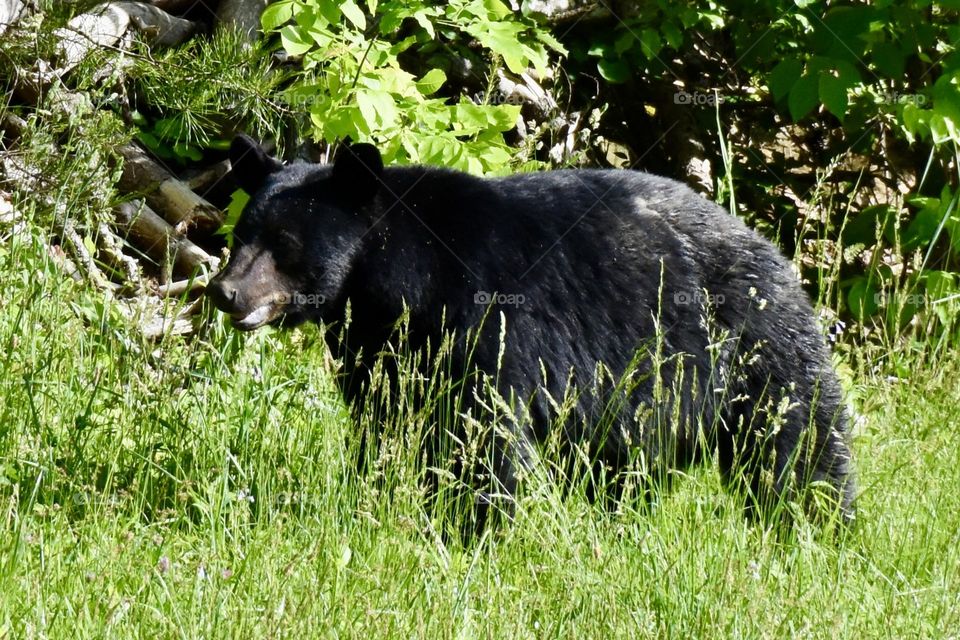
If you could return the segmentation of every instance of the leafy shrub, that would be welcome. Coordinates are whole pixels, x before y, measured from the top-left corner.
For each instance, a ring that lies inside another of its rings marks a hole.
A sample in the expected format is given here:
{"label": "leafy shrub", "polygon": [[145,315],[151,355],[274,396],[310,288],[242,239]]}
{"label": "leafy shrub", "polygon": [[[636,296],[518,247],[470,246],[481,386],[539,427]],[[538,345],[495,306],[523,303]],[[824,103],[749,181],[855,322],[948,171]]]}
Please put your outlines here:
{"label": "leafy shrub", "polygon": [[[654,102],[658,91],[719,91],[721,104],[709,101],[696,113],[700,140],[714,139],[722,121],[721,139],[732,134],[743,150],[735,163],[722,163],[734,176],[739,201],[770,208],[769,218],[750,221],[778,238],[790,252],[813,251],[811,277],[821,296],[847,316],[868,324],[878,322],[898,334],[922,309],[948,327],[955,322],[960,284],[957,147],[960,140],[960,29],[957,3],[904,0],[837,5],[820,1],[743,3],[700,0],[693,3],[611,3],[612,21],[580,24],[563,39],[571,53],[566,69],[571,76],[580,69],[598,74],[608,83],[601,95],[633,96],[634,108]],[[909,192],[893,198],[862,198],[860,177]],[[795,150],[796,164],[785,162],[774,137],[789,130],[806,143]],[[838,158],[852,154],[868,158],[859,174],[832,165]],[[824,217],[802,210],[798,199],[828,212]],[[733,196],[726,182],[715,189],[719,197]],[[771,193],[798,193],[800,198],[771,199]],[[639,85],[633,92],[614,92],[616,85]],[[657,121],[653,131],[665,131],[670,121]],[[855,205],[842,205],[846,198],[859,198]],[[766,139],[757,130],[772,132]],[[737,206],[740,215],[753,215]],[[762,143],[773,149],[764,154]]]}
{"label": "leafy shrub", "polygon": [[[532,67],[543,75],[548,68],[550,52],[563,53],[563,47],[545,30],[497,0],[457,0],[444,4],[407,0],[384,3],[368,0],[362,9],[354,0],[282,0],[268,7],[261,20],[266,31],[278,33],[285,53],[302,59],[303,73],[285,93],[287,102],[309,112],[311,136],[330,142],[347,139],[378,142],[387,162],[439,164],[480,174],[506,170],[516,156],[503,137],[516,126],[520,106],[490,103],[489,83],[501,62],[517,74]],[[479,104],[462,94],[473,83],[485,90]],[[462,77],[451,83],[451,69]]]}

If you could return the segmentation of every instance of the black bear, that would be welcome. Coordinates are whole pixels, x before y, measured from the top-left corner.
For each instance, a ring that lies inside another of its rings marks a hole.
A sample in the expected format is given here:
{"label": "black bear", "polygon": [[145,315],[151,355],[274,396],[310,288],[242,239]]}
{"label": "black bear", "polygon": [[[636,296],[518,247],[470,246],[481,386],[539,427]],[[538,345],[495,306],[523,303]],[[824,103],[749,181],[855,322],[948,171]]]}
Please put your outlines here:
{"label": "black bear", "polygon": [[[239,330],[312,321],[336,328],[350,315],[349,331],[327,330],[327,345],[344,362],[340,384],[349,403],[363,403],[374,361],[395,334],[398,318],[406,316],[406,341],[415,350],[439,344],[447,331],[475,336],[451,350],[452,370],[471,382],[457,411],[483,420],[482,387],[495,390],[516,409],[507,429],[497,428],[486,444],[489,483],[478,489],[478,501],[511,496],[541,444],[558,435],[566,445],[587,448],[598,465],[615,473],[638,461],[651,476],[715,453],[726,481],[743,492],[748,509],[800,493],[816,481],[832,493],[843,516],[851,517],[854,493],[847,416],[828,351],[805,293],[776,247],[722,209],[676,181],[630,170],[561,170],[484,179],[449,170],[419,166],[384,167],[377,148],[363,143],[344,147],[330,166],[298,162],[284,167],[247,136],[237,136],[230,151],[235,179],[252,198],[234,228],[234,247],[228,265],[209,283],[207,294]],[[573,398],[563,416],[558,415],[565,398]]]}

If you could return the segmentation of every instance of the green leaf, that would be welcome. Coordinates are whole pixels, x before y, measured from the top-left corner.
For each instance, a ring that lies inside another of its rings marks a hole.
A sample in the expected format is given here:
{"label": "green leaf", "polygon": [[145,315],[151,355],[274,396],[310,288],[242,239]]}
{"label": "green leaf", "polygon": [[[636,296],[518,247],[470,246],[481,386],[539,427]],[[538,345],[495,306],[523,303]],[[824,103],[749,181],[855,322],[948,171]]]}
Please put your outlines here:
{"label": "green leaf", "polygon": [[860,5],[858,6],[838,6],[831,8],[821,20],[817,20],[810,38],[810,45],[817,53],[834,60],[845,60],[852,63],[858,63],[860,58],[864,55],[872,21],[877,19],[877,8]]}
{"label": "green leaf", "polygon": [[674,49],[679,49],[683,43],[683,33],[673,22],[664,22],[660,27],[662,33],[666,41],[667,45]]}
{"label": "green leaf", "polygon": [[382,67],[372,71],[361,74],[358,85],[373,89],[416,99],[419,95],[414,77],[406,71],[396,67]]}
{"label": "green leaf", "polygon": [[371,128],[365,120],[357,105],[334,105],[321,103],[311,108],[310,113],[311,121],[323,138],[331,140],[343,139],[349,136],[354,139],[358,139],[368,136],[371,132]]}
{"label": "green leaf", "polygon": [[901,116],[901,125],[909,143],[913,143],[917,137],[922,137],[929,133],[929,119],[932,114],[931,110],[923,109],[915,102],[906,102],[903,106]]}
{"label": "green leaf", "polygon": [[926,246],[931,242],[940,226],[941,217],[940,212],[940,200],[935,198],[925,199],[920,211],[915,214],[903,233],[903,251],[909,251]]}
{"label": "green leaf", "polygon": [[[614,52],[616,56],[620,56],[631,49],[638,40],[632,31],[626,29],[614,40]],[[603,50],[601,50],[599,55],[603,56]]]}
{"label": "green leaf", "polygon": [[355,92],[357,105],[367,126],[377,125],[384,129],[388,129],[399,125],[400,113],[393,97],[390,93],[383,91],[364,90]]}
{"label": "green leaf", "polygon": [[819,78],[819,96],[821,101],[829,112],[836,116],[842,122],[844,119],[848,105],[847,94],[847,85],[842,79],[834,75],[828,71],[821,74]]}
{"label": "green leaf", "polygon": [[186,158],[193,161],[199,161],[203,158],[202,153],[196,146],[178,142],[173,145],[173,152],[180,158]]}
{"label": "green leaf", "polygon": [[933,100],[931,126],[932,130],[936,124],[935,141],[943,141],[950,139],[956,142],[960,142],[960,136],[958,132],[960,128],[960,87],[958,87],[958,77],[952,74],[948,76],[941,76],[934,85],[932,96]]}
{"label": "green leaf", "polygon": [[949,272],[935,270],[923,271],[921,278],[924,282],[926,291],[930,299],[935,301],[953,295],[957,293],[957,275]]}
{"label": "green leaf", "polygon": [[453,124],[456,129],[458,134],[472,134],[481,131],[486,128],[487,122],[486,116],[481,106],[468,103],[462,103],[453,107]]}
{"label": "green leaf", "polygon": [[305,54],[314,47],[314,43],[312,39],[305,38],[300,29],[292,25],[287,25],[280,30],[281,42],[286,52],[294,56],[299,56]]}
{"label": "green leaf", "polygon": [[508,165],[513,156],[512,150],[504,145],[492,144],[486,146],[479,154],[485,165],[491,169],[495,167]]}
{"label": "green leaf", "polygon": [[430,135],[417,138],[416,143],[417,161],[420,163],[438,165],[446,165],[453,155],[453,147],[456,139],[451,137],[436,135]]}
{"label": "green leaf", "polygon": [[658,31],[654,29],[647,28],[641,31],[640,37],[641,47],[644,56],[650,59],[655,58],[662,48],[662,40]]}
{"label": "green leaf", "polygon": [[597,62],[597,67],[600,74],[606,81],[617,84],[626,82],[631,76],[629,66],[621,60],[616,60],[602,59]]}
{"label": "green leaf", "polygon": [[538,40],[557,53],[561,55],[566,55],[567,51],[563,44],[555,37],[550,32],[545,30],[542,30],[537,33]]}
{"label": "green leaf", "polygon": [[850,312],[857,318],[862,320],[875,314],[878,309],[878,300],[879,302],[878,290],[874,283],[868,277],[860,276],[854,282],[847,292],[847,301]]}
{"label": "green leaf", "polygon": [[712,29],[722,29],[727,26],[723,17],[720,13],[708,12],[702,12],[700,15],[701,20]]}
{"label": "green leaf", "polygon": [[84,235],[82,239],[83,244],[88,253],[92,256],[96,256],[98,252],[97,246],[92,239],[88,235]]}
{"label": "green leaf", "polygon": [[891,239],[890,235],[894,230],[895,215],[889,205],[877,205],[866,208],[858,214],[843,227],[840,238],[842,245],[846,247],[856,244],[873,245],[881,238]]}
{"label": "green leaf", "polygon": [[592,44],[587,50],[587,55],[593,57],[615,57],[618,55],[614,46],[612,49],[610,42],[601,40]]}
{"label": "green leaf", "polygon": [[483,5],[492,18],[498,20],[502,20],[512,15],[512,10],[505,4],[499,0],[484,0]]}
{"label": "green leaf", "polygon": [[[381,14],[378,26],[378,31],[382,36],[394,34],[398,30],[406,16],[399,11],[391,10],[386,10]],[[391,5],[385,5],[388,7]]]}
{"label": "green leaf", "polygon": [[803,66],[800,60],[794,57],[790,57],[782,61],[772,70],[768,76],[768,85],[774,100],[779,101],[787,95],[800,77],[803,69]]}
{"label": "green leaf", "polygon": [[507,131],[511,130],[516,126],[517,120],[520,114],[520,105],[497,105],[485,107],[489,128],[496,131]]}
{"label": "green leaf", "polygon": [[264,31],[272,31],[290,20],[293,14],[292,0],[282,0],[270,5],[264,10],[261,16],[261,25]]}
{"label": "green leaf", "polygon": [[428,34],[432,38],[436,38],[433,22],[429,18],[424,10],[420,9],[413,14],[414,19]]}
{"label": "green leaf", "polygon": [[424,95],[430,95],[439,90],[446,80],[446,74],[440,69],[430,69],[416,84],[417,90]]}
{"label": "green leaf", "polygon": [[[321,0],[321,1],[313,5],[327,22],[335,25],[339,23],[342,14],[338,3],[327,0]],[[300,19],[298,16],[298,23]]]}
{"label": "green leaf", "polygon": [[834,66],[838,78],[842,81],[849,90],[861,83],[862,79],[859,70],[852,64],[843,60],[836,60]]}
{"label": "green leaf", "polygon": [[156,136],[149,132],[140,129],[134,136],[153,153],[159,157],[164,158],[169,157],[169,153],[165,153],[166,147]]}
{"label": "green leaf", "polygon": [[934,144],[938,145],[946,143],[952,139],[951,128],[951,123],[942,113],[932,112],[929,121],[930,131]]}
{"label": "green leaf", "polygon": [[355,26],[362,31],[366,28],[366,18],[363,12],[353,0],[347,0],[339,7],[345,17]]}
{"label": "green leaf", "polygon": [[215,234],[226,236],[228,248],[233,249],[233,230],[243,211],[249,201],[250,197],[247,193],[242,190],[232,192],[230,202],[227,207],[224,222]]}
{"label": "green leaf", "polygon": [[516,120],[519,114],[520,107],[516,105],[477,105],[466,102],[454,106],[454,122],[458,128],[457,135],[473,134],[488,130],[501,131],[511,130],[516,124]]}
{"label": "green leaf", "polygon": [[693,7],[687,6],[681,9],[679,13],[680,20],[684,29],[691,29],[697,25],[701,16]]}
{"label": "green leaf", "polygon": [[871,53],[871,59],[876,69],[891,79],[901,79],[904,72],[906,57],[901,49],[892,43],[882,42],[873,45]]}
{"label": "green leaf", "polygon": [[526,71],[526,61],[520,41],[520,35],[525,28],[517,24],[504,22],[490,22],[486,23],[473,23],[468,25],[465,30],[479,40],[482,45],[501,56],[510,71],[518,74]]}
{"label": "green leaf", "polygon": [[310,37],[315,44],[318,52],[322,54],[326,49],[332,45],[337,38],[335,34],[326,28],[317,26],[306,31],[306,35]]}
{"label": "green leaf", "polygon": [[799,121],[813,110],[818,102],[818,76],[809,73],[802,76],[794,85],[790,91],[788,101],[788,106],[791,116],[794,121]]}
{"label": "green leaf", "polygon": [[411,116],[411,120],[418,123],[418,129],[425,132],[434,131],[445,131],[450,129],[451,125],[451,120],[454,115],[454,109],[445,103],[444,99],[426,99],[419,105]]}
{"label": "green leaf", "polygon": [[542,76],[546,74],[547,65],[549,60],[547,52],[545,47],[537,42],[531,45],[527,44],[520,45],[524,55],[534,67],[537,73]]}

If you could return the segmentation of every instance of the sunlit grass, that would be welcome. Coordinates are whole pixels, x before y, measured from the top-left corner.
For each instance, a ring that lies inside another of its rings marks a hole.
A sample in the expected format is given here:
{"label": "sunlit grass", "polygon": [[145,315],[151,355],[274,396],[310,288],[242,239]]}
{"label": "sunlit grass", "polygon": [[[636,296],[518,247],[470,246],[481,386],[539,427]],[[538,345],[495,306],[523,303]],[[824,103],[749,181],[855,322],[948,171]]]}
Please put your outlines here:
{"label": "sunlit grass", "polygon": [[242,336],[213,321],[198,338],[146,344],[110,310],[112,303],[61,274],[40,240],[6,238],[0,251],[2,415],[0,419],[0,637],[263,637],[362,636],[371,637],[944,637],[960,628],[960,484],[957,369],[952,363],[926,364],[907,379],[890,379],[884,371],[852,370],[859,415],[854,442],[861,492],[857,527],[836,537],[802,524],[785,537],[748,522],[710,465],[682,475],[652,508],[609,513],[577,493],[564,497],[551,487],[533,487],[521,501],[516,520],[468,545],[437,531],[437,517],[409,480],[386,494],[356,474],[353,458],[358,439],[323,367],[324,349],[317,328]]}

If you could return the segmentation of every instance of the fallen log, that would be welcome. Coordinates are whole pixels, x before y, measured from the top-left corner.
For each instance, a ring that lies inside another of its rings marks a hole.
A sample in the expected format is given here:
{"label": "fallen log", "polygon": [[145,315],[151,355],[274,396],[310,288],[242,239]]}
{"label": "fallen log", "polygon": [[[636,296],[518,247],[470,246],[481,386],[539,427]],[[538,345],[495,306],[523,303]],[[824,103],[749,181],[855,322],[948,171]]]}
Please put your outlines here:
{"label": "fallen log", "polygon": [[141,335],[145,338],[151,340],[158,340],[168,336],[192,334],[196,329],[196,325],[201,321],[196,315],[202,305],[200,300],[194,301],[181,308],[176,305],[155,296],[144,296],[142,297],[117,301],[116,307],[122,315],[139,328]]}
{"label": "fallen log", "polygon": [[200,171],[188,176],[184,176],[184,181],[191,190],[199,194],[205,194],[214,188],[230,171],[230,164],[228,160],[223,160]]}
{"label": "fallen log", "polygon": [[124,279],[135,294],[140,293],[144,287],[142,270],[139,264],[133,257],[126,255],[123,251],[123,242],[107,224],[102,223],[98,224],[97,242],[98,253],[103,255],[113,268],[120,270],[124,275]]}
{"label": "fallen log", "polygon": [[194,229],[202,234],[214,232],[222,223],[222,215],[220,210],[199,196],[186,184],[176,178],[137,146],[130,144],[117,148],[124,161],[124,166],[118,186],[122,192],[141,194],[146,198],[148,204],[176,229],[177,234],[184,235],[189,231]]}
{"label": "fallen log", "polygon": [[132,244],[163,265],[170,264],[175,274],[191,275],[200,270],[215,270],[219,265],[219,260],[212,256],[188,239],[184,237],[172,226],[142,201],[132,201],[118,205],[115,209],[116,218],[121,235],[126,234]]}
{"label": "fallen log", "polygon": [[207,277],[203,276],[182,280],[163,285],[157,286],[156,291],[157,295],[162,298],[177,298],[197,292],[205,289],[209,281]]}
{"label": "fallen log", "polygon": [[[18,160],[14,153],[0,158],[0,176],[19,193],[32,194],[53,211],[52,236],[59,239],[51,247],[51,256],[71,278],[87,280],[117,303],[148,339],[194,332],[200,319],[192,317],[202,307],[197,300],[186,306],[169,304],[174,298],[192,295],[206,286],[207,276],[218,268],[220,261],[184,236],[188,230],[209,233],[221,225],[222,213],[134,144],[125,144],[116,149],[125,163],[118,189],[127,194],[143,194],[143,199],[115,206],[113,221],[97,222],[91,230],[74,221],[66,205],[45,194],[57,192],[48,175]],[[126,51],[137,31],[153,44],[168,45],[180,43],[198,30],[198,23],[170,16],[163,8],[190,10],[194,3],[158,2],[106,2],[73,19],[60,31],[60,55],[54,63],[39,59],[30,69],[18,67],[10,70],[11,88],[21,102],[70,116],[75,134],[84,134],[83,115],[95,109],[86,93],[69,90],[63,78],[95,48]],[[0,130],[5,146],[21,137],[29,125],[12,112],[0,115]],[[0,33],[34,3],[16,0],[0,0]],[[9,197],[0,192],[0,226],[4,235],[21,223]],[[175,274],[180,280],[159,286],[144,277],[147,257],[161,265],[160,279]],[[226,166],[216,166],[195,176],[195,185],[207,189],[225,176]],[[149,286],[155,295],[143,295]]]}
{"label": "fallen log", "polygon": [[77,262],[81,266],[85,276],[89,279],[94,286],[101,290],[113,293],[120,289],[121,285],[109,280],[97,264],[93,256],[89,251],[75,227],[73,221],[68,219],[64,224],[61,232],[64,243],[70,250]]}
{"label": "fallen log", "polygon": [[[138,147],[132,144],[126,144],[116,149],[125,161],[121,178],[117,186],[125,194],[144,194],[149,205],[161,213],[180,235],[184,235],[190,230],[196,230],[202,234],[213,233],[222,223],[222,214],[219,209],[193,192],[189,186],[176,178]],[[20,98],[31,104],[40,105],[43,94],[50,93],[52,108],[69,114],[84,113],[93,108],[85,94],[67,90],[60,79],[41,65],[38,69],[29,71],[17,69],[14,90]],[[22,120],[5,118],[3,128],[19,135],[22,131]]]}
{"label": "fallen log", "polygon": [[501,70],[498,73],[498,82],[497,86],[502,101],[511,104],[530,104],[535,108],[541,117],[546,117],[559,107],[554,98],[540,86],[539,82],[528,73],[521,73],[519,82]]}

